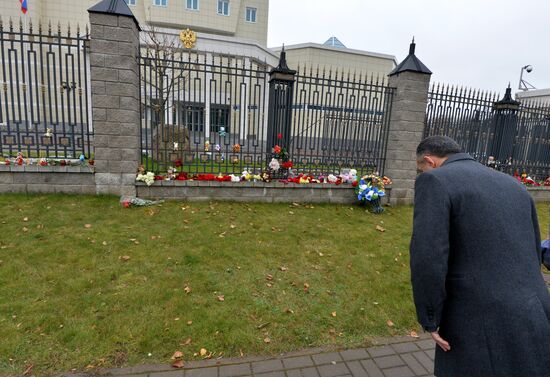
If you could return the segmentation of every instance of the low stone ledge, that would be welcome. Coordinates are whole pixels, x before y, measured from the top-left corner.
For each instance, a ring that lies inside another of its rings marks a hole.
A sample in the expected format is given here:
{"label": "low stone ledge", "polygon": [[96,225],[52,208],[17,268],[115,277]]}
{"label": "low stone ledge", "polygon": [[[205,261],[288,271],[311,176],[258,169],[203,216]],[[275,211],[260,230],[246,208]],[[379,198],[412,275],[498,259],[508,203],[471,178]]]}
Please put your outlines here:
{"label": "low stone ledge", "polygon": [[64,166],[50,166],[28,165],[8,165],[0,164],[0,173],[8,172],[15,173],[89,173],[94,173],[94,168],[91,166],[72,166],[68,165]]}
{"label": "low stone ledge", "polygon": [[[292,202],[317,203],[353,204],[358,202],[350,184],[337,185],[333,184],[299,184],[291,183],[285,184],[279,181],[267,182],[228,182],[206,181],[175,181],[156,181],[153,185],[149,186],[142,182],[135,182],[138,197],[157,199],[194,201],[207,201],[211,200],[224,201],[247,202],[282,203]],[[391,191],[391,187],[387,187],[387,194],[382,203],[386,203]]]}

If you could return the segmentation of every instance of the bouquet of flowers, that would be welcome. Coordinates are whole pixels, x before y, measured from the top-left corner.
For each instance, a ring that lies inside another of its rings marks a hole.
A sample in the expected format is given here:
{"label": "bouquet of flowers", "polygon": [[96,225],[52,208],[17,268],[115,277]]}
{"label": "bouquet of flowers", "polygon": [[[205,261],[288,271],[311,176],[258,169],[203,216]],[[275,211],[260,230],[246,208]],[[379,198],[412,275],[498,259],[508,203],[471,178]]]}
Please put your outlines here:
{"label": "bouquet of flowers", "polygon": [[160,200],[154,201],[135,197],[131,197],[121,196],[120,201],[121,205],[125,208],[129,208],[133,206],[147,206],[159,204],[164,202],[164,200]]}
{"label": "bouquet of flowers", "polygon": [[381,205],[380,200],[381,197],[385,196],[385,188],[384,184],[383,179],[378,176],[374,175],[367,175],[357,179],[355,187],[355,192],[357,196],[358,201],[362,204],[370,206],[372,211],[377,214],[382,213],[384,210]]}

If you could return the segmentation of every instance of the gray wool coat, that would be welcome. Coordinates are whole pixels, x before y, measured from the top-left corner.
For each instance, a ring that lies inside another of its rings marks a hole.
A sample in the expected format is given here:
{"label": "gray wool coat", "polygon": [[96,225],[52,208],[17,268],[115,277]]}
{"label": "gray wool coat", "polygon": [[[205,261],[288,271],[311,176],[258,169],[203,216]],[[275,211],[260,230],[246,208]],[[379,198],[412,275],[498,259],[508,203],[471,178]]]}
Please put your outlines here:
{"label": "gray wool coat", "polygon": [[541,254],[539,226],[533,201],[526,189],[512,177],[485,167],[463,152],[450,156],[441,167],[419,175],[416,180],[413,234],[410,247],[411,278],[418,319],[426,331],[433,331],[438,328],[441,336],[450,343],[451,350],[447,352],[436,346],[435,375],[441,377],[550,377],[550,295],[541,274]]}

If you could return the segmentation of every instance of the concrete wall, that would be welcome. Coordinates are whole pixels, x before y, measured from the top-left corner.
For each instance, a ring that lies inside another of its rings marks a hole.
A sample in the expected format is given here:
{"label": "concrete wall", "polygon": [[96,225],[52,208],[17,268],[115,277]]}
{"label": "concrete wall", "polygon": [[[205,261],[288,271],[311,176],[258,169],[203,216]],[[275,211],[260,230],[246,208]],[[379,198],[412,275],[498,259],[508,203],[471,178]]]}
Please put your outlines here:
{"label": "concrete wall", "polygon": [[0,165],[0,193],[59,193],[82,194],[96,194],[95,176],[89,167],[68,166],[64,167],[58,166],[45,167],[39,166],[10,166]]}
{"label": "concrete wall", "polygon": [[[208,201],[213,200],[224,201],[257,202],[271,203],[286,202],[352,204],[358,203],[351,185],[315,184],[308,185],[288,184],[277,182],[242,182],[238,183],[226,182],[182,181],[159,181],[150,186],[140,183],[136,184],[138,197],[157,199],[200,201]],[[391,187],[386,194],[391,195]],[[388,202],[385,198],[383,203]]]}

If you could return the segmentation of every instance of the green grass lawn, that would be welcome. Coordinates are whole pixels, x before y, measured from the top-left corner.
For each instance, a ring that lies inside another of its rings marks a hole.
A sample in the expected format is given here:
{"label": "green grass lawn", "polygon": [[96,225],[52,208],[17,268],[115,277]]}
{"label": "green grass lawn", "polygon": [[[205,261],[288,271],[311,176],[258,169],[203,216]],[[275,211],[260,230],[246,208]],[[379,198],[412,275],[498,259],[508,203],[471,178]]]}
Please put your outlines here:
{"label": "green grass lawn", "polygon": [[[383,215],[369,214],[359,207],[324,205],[205,203],[168,202],[156,207],[122,209],[116,197],[0,195],[1,220],[0,251],[0,375],[20,375],[28,366],[33,365],[32,376],[52,375],[56,372],[169,361],[175,350],[182,350],[185,360],[201,358],[193,355],[203,347],[214,357],[273,353],[320,345],[351,347],[368,344],[371,337],[401,335],[418,330],[411,295],[407,253],[412,221],[412,207],[388,208]],[[548,205],[540,204],[541,227],[549,223]],[[384,227],[386,232],[377,231],[377,225]]]}

